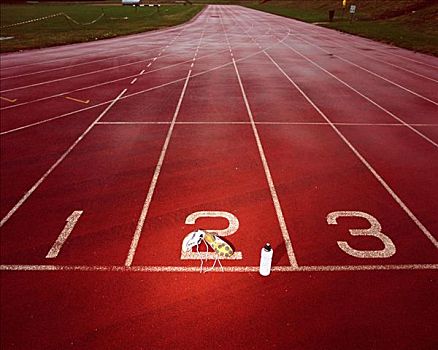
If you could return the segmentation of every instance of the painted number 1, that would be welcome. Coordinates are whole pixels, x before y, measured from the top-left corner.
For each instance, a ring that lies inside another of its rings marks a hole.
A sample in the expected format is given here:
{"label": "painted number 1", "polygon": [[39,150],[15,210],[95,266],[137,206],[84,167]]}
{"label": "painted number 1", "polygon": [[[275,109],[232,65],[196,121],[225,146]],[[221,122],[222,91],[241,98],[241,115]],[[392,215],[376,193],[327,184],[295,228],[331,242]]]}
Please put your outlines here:
{"label": "painted number 1", "polygon": [[384,244],[384,248],[381,250],[359,250],[352,248],[346,241],[338,241],[337,243],[340,249],[342,249],[345,253],[358,258],[388,258],[394,255],[396,251],[396,247],[392,241],[388,236],[381,232],[381,226],[377,219],[367,213],[355,211],[338,211],[327,214],[327,223],[332,225],[337,224],[337,217],[359,217],[368,220],[371,226],[367,229],[350,229],[349,231],[352,236],[372,236],[377,238]]}
{"label": "painted number 1", "polygon": [[57,257],[64,243],[67,239],[74,228],[76,224],[83,212],[84,211],[75,211],[66,219],[67,223],[55,242],[46,256],[46,258],[50,258],[52,259]]}

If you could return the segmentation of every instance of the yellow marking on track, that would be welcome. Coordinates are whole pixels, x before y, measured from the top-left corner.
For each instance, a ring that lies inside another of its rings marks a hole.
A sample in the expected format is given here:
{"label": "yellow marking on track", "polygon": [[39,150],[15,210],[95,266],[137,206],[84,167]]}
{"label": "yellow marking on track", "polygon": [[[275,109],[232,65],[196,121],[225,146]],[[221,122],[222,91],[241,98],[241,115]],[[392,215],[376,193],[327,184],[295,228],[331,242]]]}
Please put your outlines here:
{"label": "yellow marking on track", "polygon": [[82,100],[74,98],[68,96],[64,97],[69,100],[70,100],[81,103],[86,104],[87,104],[91,101],[89,100]]}
{"label": "yellow marking on track", "polygon": [[16,99],[11,99],[4,97],[0,97],[0,99],[4,100],[11,103],[14,103],[18,100]]}

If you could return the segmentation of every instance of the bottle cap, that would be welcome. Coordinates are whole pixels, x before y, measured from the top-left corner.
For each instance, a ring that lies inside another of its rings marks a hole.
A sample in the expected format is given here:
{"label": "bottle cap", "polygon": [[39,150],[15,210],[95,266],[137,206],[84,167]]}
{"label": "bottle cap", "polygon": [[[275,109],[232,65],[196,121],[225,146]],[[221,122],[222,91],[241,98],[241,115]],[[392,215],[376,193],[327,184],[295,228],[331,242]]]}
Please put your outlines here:
{"label": "bottle cap", "polygon": [[264,249],[267,251],[271,251],[271,249],[272,249],[270,244],[269,243],[265,243],[267,244],[264,246]]}

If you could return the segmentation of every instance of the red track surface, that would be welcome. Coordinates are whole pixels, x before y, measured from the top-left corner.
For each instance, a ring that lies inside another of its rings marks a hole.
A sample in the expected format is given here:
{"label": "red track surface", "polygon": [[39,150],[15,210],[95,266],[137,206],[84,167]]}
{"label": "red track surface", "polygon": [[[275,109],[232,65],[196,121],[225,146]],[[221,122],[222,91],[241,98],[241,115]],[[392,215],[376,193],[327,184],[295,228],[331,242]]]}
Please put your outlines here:
{"label": "red track surface", "polygon": [[[209,6],[197,19],[183,26],[123,38],[1,56],[1,349],[192,349],[218,348],[227,349],[430,349],[437,346],[438,190],[438,59],[280,17],[238,7]],[[229,223],[222,217],[200,217],[194,225],[184,223],[190,214],[201,211],[231,212],[239,221],[238,231],[227,238],[242,255],[241,260],[221,260],[226,272],[199,273],[200,260],[181,260],[181,241],[195,227],[225,229]],[[257,273],[260,249],[268,240],[274,247],[273,273],[265,279]],[[55,258],[45,258],[65,227],[71,231]],[[66,226],[66,221],[74,211],[83,211],[75,223]],[[378,236],[353,236],[353,230]]]}

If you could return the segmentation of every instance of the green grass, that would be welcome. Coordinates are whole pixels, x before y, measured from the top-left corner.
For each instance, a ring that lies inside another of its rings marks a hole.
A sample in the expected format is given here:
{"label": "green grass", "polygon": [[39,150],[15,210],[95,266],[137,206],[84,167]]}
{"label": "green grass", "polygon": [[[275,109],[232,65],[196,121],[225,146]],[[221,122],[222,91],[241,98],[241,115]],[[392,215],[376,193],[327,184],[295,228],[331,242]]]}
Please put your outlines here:
{"label": "green grass", "polygon": [[[424,0],[349,0],[348,4],[355,3],[358,9],[356,19],[350,23],[347,11],[343,14],[341,0],[287,0],[283,1],[272,1],[264,4],[254,3],[248,5],[248,7],[312,23],[316,22],[320,25],[395,45],[401,47],[438,56],[438,5],[436,1]],[[335,10],[335,18],[334,22],[328,22],[328,10]]]}
{"label": "green grass", "polygon": [[1,37],[13,36],[13,39],[0,41],[1,52],[7,52],[35,48],[89,41],[152,30],[177,25],[189,20],[202,10],[202,5],[185,6],[181,5],[162,5],[158,12],[157,8],[124,6],[103,4],[41,4],[11,5],[1,5],[1,27],[8,26],[7,25],[62,12],[80,23],[91,22],[104,12],[105,16],[93,25],[78,25],[61,16],[24,25],[1,29]]}

